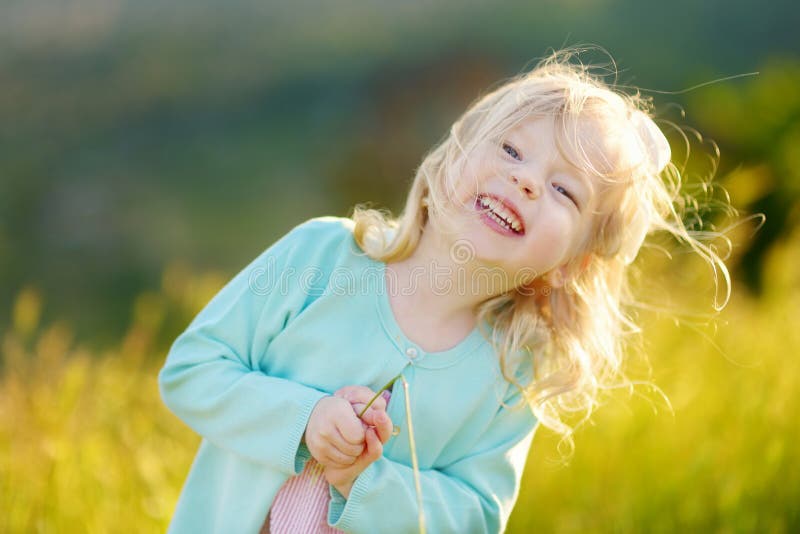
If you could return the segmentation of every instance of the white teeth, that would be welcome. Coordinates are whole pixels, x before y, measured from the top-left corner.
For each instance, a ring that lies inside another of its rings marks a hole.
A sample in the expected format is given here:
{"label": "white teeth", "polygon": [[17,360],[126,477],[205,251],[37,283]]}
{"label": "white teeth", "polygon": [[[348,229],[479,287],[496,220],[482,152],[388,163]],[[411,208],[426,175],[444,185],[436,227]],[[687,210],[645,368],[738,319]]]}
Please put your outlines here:
{"label": "white teeth", "polygon": [[522,225],[515,215],[505,208],[501,202],[497,200],[485,197],[481,197],[480,200],[482,206],[491,210],[489,216],[504,226],[509,227],[518,232],[521,231]]}
{"label": "white teeth", "polygon": [[507,222],[499,217],[493,213],[490,213],[489,216],[495,221],[502,226],[507,228],[509,227]]}

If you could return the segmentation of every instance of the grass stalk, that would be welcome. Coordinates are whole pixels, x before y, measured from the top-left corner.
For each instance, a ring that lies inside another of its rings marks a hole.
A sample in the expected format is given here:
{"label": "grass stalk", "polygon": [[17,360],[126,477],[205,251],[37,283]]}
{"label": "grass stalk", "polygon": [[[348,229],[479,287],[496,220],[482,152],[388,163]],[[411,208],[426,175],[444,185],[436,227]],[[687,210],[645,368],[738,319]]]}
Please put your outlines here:
{"label": "grass stalk", "polygon": [[363,416],[369,408],[380,395],[385,391],[391,388],[396,380],[402,376],[399,374],[394,377],[381,388],[370,400],[358,415],[359,418],[363,417]]}
{"label": "grass stalk", "polygon": [[408,384],[404,376],[400,375],[400,378],[403,384],[405,401],[405,407],[408,431],[409,444],[411,452],[414,481],[418,507],[418,525],[420,534],[426,534],[424,511],[422,500],[422,493],[419,470],[418,460],[416,450],[410,404]]}

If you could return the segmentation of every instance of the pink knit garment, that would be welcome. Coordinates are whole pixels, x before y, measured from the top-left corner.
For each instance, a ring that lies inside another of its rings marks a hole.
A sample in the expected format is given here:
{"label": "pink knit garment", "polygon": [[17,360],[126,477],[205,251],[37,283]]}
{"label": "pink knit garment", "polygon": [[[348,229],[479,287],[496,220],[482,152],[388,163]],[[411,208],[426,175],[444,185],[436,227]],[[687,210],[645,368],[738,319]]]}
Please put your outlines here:
{"label": "pink knit garment", "polygon": [[[330,499],[329,486],[322,473],[322,468],[312,457],[306,464],[302,473],[290,478],[285,482],[277,493],[265,522],[261,529],[260,534],[331,534],[344,532],[328,525],[327,518]],[[390,391],[383,391],[382,395],[388,405],[391,395]]]}

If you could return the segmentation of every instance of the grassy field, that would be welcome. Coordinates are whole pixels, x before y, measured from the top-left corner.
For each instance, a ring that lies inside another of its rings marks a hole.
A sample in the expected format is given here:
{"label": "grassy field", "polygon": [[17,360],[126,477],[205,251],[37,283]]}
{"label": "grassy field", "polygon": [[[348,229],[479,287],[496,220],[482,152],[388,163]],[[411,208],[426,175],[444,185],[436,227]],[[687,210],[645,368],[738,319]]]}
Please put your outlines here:
{"label": "grassy field", "polygon": [[[736,291],[716,330],[680,326],[666,319],[652,319],[646,338],[656,383],[668,396],[672,409],[651,390],[636,390],[643,396],[615,395],[576,436],[576,452],[568,467],[556,467],[551,460],[558,456],[553,435],[540,428],[532,447],[520,498],[508,532],[800,532],[800,426],[797,421],[800,392],[797,357],[800,352],[800,274],[791,259],[800,257],[799,236],[776,248],[768,260],[765,293],[757,300]],[[48,299],[31,286],[20,291],[13,306],[13,322],[2,335],[2,369],[0,391],[0,532],[164,532],[199,439],[161,404],[155,379],[170,341],[225,280],[221,274],[194,276],[183,266],[173,265],[164,273],[162,288],[137,298],[128,331],[117,345],[98,355],[74,343],[68,323],[40,324],[39,317]]]}

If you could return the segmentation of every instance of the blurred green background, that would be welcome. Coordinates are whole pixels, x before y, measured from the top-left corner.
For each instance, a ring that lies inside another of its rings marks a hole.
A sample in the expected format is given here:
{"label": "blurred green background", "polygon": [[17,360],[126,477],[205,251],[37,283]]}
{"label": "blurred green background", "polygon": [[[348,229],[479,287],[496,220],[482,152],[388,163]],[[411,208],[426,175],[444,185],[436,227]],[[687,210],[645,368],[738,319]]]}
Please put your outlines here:
{"label": "blurred green background", "polygon": [[[368,201],[398,213],[416,166],[467,105],[499,80],[518,73],[551,48],[592,42],[604,46],[618,63],[620,83],[652,90],[660,116],[704,135],[693,139],[687,176],[707,177],[716,145],[721,155],[715,175],[743,216],[765,213],[766,223],[751,218],[729,230],[733,299],[716,321],[709,321],[713,290],[711,273],[687,254],[643,256],[651,302],[668,295],[678,317],[652,312],[640,314],[654,379],[672,405],[647,388],[614,396],[576,436],[576,453],[568,467],[557,467],[556,439],[543,428],[537,434],[509,532],[800,532],[800,471],[797,416],[800,397],[796,355],[800,352],[800,233],[800,41],[796,37],[800,8],[787,0],[766,2],[589,0],[401,2],[158,2],[151,0],[5,0],[0,9],[0,532],[163,532],[199,440],[162,406],[155,377],[171,342],[229,277],[294,225],[316,215],[347,215],[355,203]],[[730,222],[710,209],[709,228],[724,229]],[[756,71],[760,74],[682,90],[725,77]],[[674,152],[685,155],[680,137],[672,136]]]}

